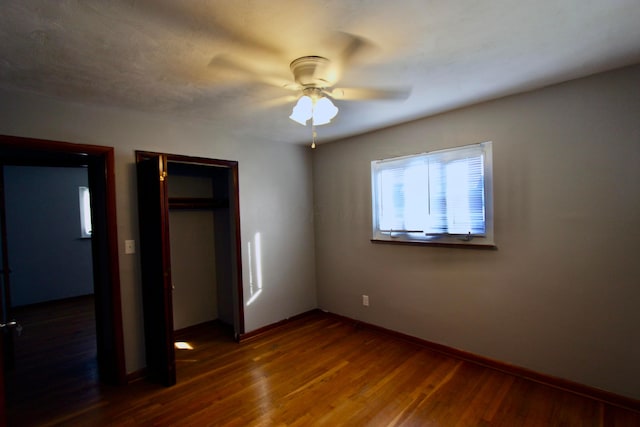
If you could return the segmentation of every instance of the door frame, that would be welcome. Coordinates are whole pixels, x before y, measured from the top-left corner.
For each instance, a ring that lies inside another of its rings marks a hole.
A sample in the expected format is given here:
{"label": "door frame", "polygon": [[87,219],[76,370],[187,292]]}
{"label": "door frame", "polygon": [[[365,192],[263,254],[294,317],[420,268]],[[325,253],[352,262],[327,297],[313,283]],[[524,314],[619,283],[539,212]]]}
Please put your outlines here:
{"label": "door frame", "polygon": [[[160,213],[154,223],[162,236],[156,236],[152,239],[154,243],[153,254],[146,264],[147,267],[161,265],[164,271],[143,273],[143,286],[149,293],[145,307],[145,331],[156,325],[165,325],[161,332],[167,336],[148,337],[146,351],[154,354],[153,359],[169,366],[154,366],[155,372],[148,372],[167,386],[175,384],[175,355],[173,345],[173,328],[168,326],[173,324],[172,304],[170,287],[171,276],[169,256],[169,248],[156,248],[156,244],[169,245],[168,219],[169,215],[168,194],[165,188],[168,164],[176,163],[224,168],[228,169],[230,181],[229,208],[233,220],[232,247],[235,264],[234,279],[235,279],[234,336],[237,342],[244,333],[244,317],[241,242],[238,171],[238,161],[232,161],[136,150],[136,165],[149,161],[158,162],[159,198]],[[142,231],[140,244],[141,260],[145,259]],[[156,310],[161,310],[163,319],[157,318]],[[138,181],[138,192],[144,190]],[[160,292],[159,286],[165,287],[165,292]],[[140,221],[150,220],[141,216]],[[156,327],[155,333],[160,333]],[[167,353],[161,355],[157,352]],[[143,262],[142,268],[146,269]],[[152,308],[147,304],[153,304]]]}
{"label": "door frame", "polygon": [[[91,145],[13,136],[0,135],[0,163],[8,165],[49,166],[87,166],[89,185],[92,196],[92,223],[94,232],[92,238],[93,282],[95,300],[96,322],[97,358],[100,381],[107,384],[127,384],[125,360],[119,270],[116,207],[114,147]],[[0,385],[0,400],[4,401],[4,389]]]}

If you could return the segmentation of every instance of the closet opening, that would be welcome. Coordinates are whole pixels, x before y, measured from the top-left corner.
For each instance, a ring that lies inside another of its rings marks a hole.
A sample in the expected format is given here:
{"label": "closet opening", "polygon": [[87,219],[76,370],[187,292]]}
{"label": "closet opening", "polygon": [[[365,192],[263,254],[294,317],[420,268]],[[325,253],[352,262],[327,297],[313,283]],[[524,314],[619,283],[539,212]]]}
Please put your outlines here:
{"label": "closet opening", "polygon": [[213,323],[235,340],[244,332],[240,248],[238,170],[237,162],[149,152],[136,152],[140,225],[140,252],[142,269],[147,367],[149,377],[166,385],[176,384],[175,349],[189,347],[189,342],[176,342],[175,335]]}

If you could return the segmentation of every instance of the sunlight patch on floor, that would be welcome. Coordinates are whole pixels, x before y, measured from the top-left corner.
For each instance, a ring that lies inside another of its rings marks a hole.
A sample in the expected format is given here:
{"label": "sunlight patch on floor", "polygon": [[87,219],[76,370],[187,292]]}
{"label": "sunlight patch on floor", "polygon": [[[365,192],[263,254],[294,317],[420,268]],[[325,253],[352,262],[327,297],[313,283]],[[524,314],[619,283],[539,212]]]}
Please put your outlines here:
{"label": "sunlight patch on floor", "polygon": [[176,349],[183,350],[192,350],[194,349],[192,345],[190,343],[181,341],[179,342],[175,342],[174,345]]}

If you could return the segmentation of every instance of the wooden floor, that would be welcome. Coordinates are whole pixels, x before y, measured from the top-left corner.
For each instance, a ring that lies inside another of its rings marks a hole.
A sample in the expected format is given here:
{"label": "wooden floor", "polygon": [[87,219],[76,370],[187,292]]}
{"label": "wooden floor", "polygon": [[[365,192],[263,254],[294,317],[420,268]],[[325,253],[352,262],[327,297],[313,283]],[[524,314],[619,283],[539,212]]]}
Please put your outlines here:
{"label": "wooden floor", "polygon": [[18,319],[23,327],[22,335],[14,337],[15,349],[15,367],[5,374],[9,425],[38,425],[65,408],[81,409],[87,401],[99,401],[102,397],[101,388],[98,383],[94,304],[93,295],[17,308],[12,311],[13,316]]}
{"label": "wooden floor", "polygon": [[[640,414],[605,404],[433,352],[414,344],[362,328],[322,313],[317,313],[294,321],[265,335],[241,344],[235,343],[221,327],[211,324],[193,330],[178,338],[192,345],[194,350],[177,350],[178,384],[169,389],[141,380],[127,386],[117,387],[98,386],[95,381],[95,368],[84,345],[78,345],[79,354],[75,355],[75,346],[65,347],[64,353],[79,363],[75,369],[64,363],[60,369],[46,368],[61,375],[32,374],[39,377],[38,387],[29,387],[36,394],[27,400],[12,403],[9,412],[11,425],[130,426],[341,426],[640,426]],[[30,360],[34,369],[58,358],[43,348],[43,354]],[[85,372],[86,379],[66,379]],[[84,330],[76,330],[76,336],[85,338]]]}

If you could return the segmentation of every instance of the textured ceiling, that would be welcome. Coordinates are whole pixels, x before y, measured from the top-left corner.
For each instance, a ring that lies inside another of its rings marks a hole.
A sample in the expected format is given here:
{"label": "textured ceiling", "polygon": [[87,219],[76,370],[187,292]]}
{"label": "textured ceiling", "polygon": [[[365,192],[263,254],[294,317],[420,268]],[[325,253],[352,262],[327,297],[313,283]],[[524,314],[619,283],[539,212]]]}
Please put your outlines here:
{"label": "textured ceiling", "polygon": [[320,1],[296,0],[181,0],[0,0],[0,88],[63,98],[74,102],[150,112],[161,112],[192,120],[206,120],[233,133],[236,137],[307,144],[312,131],[288,119],[292,107],[291,92],[281,86],[283,79],[293,81],[288,63],[304,55],[319,55],[337,61],[354,36],[365,41],[342,71],[338,87],[411,88],[410,96],[405,100],[335,101],[340,111],[333,123],[317,128],[319,141],[351,135],[482,101],[640,62],[640,0],[475,0],[328,0]]}

